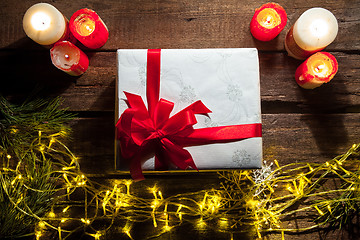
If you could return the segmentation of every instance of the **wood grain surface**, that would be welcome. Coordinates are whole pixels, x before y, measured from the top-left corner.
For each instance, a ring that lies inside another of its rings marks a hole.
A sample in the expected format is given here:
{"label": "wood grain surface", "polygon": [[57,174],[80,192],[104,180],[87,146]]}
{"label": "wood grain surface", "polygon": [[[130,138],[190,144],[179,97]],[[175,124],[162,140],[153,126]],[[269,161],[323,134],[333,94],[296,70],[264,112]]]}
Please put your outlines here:
{"label": "wood grain surface", "polygon": [[[262,108],[264,160],[271,162],[276,158],[280,164],[295,162],[324,162],[345,151],[354,143],[359,142],[360,125],[360,0],[327,0],[313,1],[307,0],[277,1],[288,13],[288,23],[278,37],[269,42],[260,42],[252,37],[249,30],[249,24],[255,9],[266,2],[261,1],[245,0],[93,0],[83,1],[77,0],[49,1],[69,19],[74,12],[81,8],[90,8],[96,11],[108,26],[110,34],[108,42],[99,50],[91,50],[79,44],[89,57],[90,65],[86,73],[79,77],[72,77],[58,70],[51,64],[49,50],[35,43],[25,35],[22,26],[22,18],[26,10],[39,1],[31,0],[1,0],[0,5],[0,69],[1,75],[0,92],[13,102],[20,102],[31,94],[37,97],[49,97],[62,96],[62,106],[79,115],[71,124],[73,128],[73,140],[68,146],[79,156],[82,170],[91,177],[104,183],[114,181],[119,178],[130,178],[127,173],[114,171],[114,121],[116,69],[116,49],[123,48],[239,48],[256,47],[259,51],[261,82],[261,104]],[[284,47],[284,38],[286,33],[304,11],[313,7],[323,7],[333,12],[339,22],[339,33],[334,42],[325,49],[333,54],[339,62],[339,71],[331,82],[315,90],[305,90],[298,87],[294,79],[294,74],[301,61],[288,57]],[[148,174],[145,182],[138,183],[133,187],[139,191],[155,183],[163,186],[168,194],[197,191],[206,188],[218,187],[219,181],[216,172],[191,173],[175,174]],[[211,231],[200,233],[192,229],[192,226],[184,226],[159,239],[230,239],[229,235]],[[286,239],[358,239],[358,231],[313,232],[305,234],[286,235]],[[143,239],[153,232],[152,223],[135,226],[134,239]],[[250,234],[236,235],[233,239],[253,239]],[[275,234],[265,237],[269,239],[281,239],[280,235]],[[108,239],[119,239],[114,232]],[[301,223],[288,222],[284,224],[292,225]]]}
{"label": "wood grain surface", "polygon": [[[277,1],[286,11],[288,15],[288,22],[285,28],[278,37],[272,41],[265,43],[254,40],[251,36],[249,29],[249,24],[255,9],[265,3],[251,0],[199,0],[189,1],[167,0],[121,0],[108,0],[102,1],[94,0],[90,1],[49,1],[69,19],[74,12],[81,8],[90,8],[95,10],[109,27],[110,38],[102,50],[114,50],[118,48],[203,48],[256,47],[261,50],[274,51],[284,51],[283,40],[286,32],[301,14],[306,10],[312,7],[322,7],[332,11],[339,21],[339,33],[337,39],[328,49],[340,51],[359,50],[360,44],[358,40],[359,24],[359,18],[360,2],[353,0],[326,0],[315,2],[311,0]],[[2,24],[0,28],[0,47],[15,49],[39,49],[40,47],[28,40],[22,29],[22,18],[25,10],[38,1],[32,0],[23,1],[17,0],[3,0],[0,4],[1,13],[0,18]]]}

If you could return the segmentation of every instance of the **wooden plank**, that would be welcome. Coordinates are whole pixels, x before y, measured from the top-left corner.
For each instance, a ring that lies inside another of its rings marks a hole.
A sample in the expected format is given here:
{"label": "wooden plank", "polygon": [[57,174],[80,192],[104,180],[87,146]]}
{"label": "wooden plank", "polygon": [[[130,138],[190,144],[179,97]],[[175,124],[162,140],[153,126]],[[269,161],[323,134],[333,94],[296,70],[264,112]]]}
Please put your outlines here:
{"label": "wooden plank", "polygon": [[[173,0],[163,1],[159,0],[153,1],[146,0],[128,1],[107,1],[95,0],[90,2],[72,1],[58,1],[50,3],[57,7],[68,19],[78,9],[87,7],[95,10],[102,18],[109,28],[110,38],[102,50],[113,50],[119,48],[210,48],[233,47],[256,47],[262,50],[284,50],[283,42],[287,31],[296,20],[306,9],[319,6],[329,9],[337,17],[339,24],[339,33],[336,41],[327,48],[332,51],[355,50],[360,50],[360,43],[358,35],[360,28],[359,17],[360,1],[352,1],[322,0],[315,3],[310,0],[283,1],[276,1],[286,9],[288,16],[288,23],[277,39],[266,43],[260,42],[252,38],[249,29],[249,24],[255,10],[261,3],[249,0],[240,1],[234,0],[211,0],[181,1]],[[13,49],[34,49],[41,50],[41,47],[27,38],[22,28],[22,18],[27,9],[38,1],[32,0],[28,1],[14,0],[5,0],[0,3],[0,18],[0,48]]]}
{"label": "wooden plank", "polygon": [[[116,58],[116,52],[88,52],[90,59],[90,65],[88,71],[80,77],[72,77],[55,68],[51,63],[48,52],[38,52],[0,51],[0,71],[6,73],[0,89],[0,93],[14,97],[27,95],[40,84],[43,88],[38,96],[62,96],[64,101],[63,106],[72,111],[100,111],[113,112],[115,107]],[[301,62],[293,59],[282,53],[274,53],[260,52],[259,56],[260,60],[262,113],[274,113],[278,112],[287,113],[296,112],[303,113],[360,112],[360,69],[358,64],[360,56],[356,54],[335,52],[334,54],[339,62],[339,71],[331,82],[314,90],[306,90],[299,88],[294,79],[294,72]]]}
{"label": "wooden plank", "polygon": [[[281,165],[293,162],[324,162],[338,155],[343,153],[355,143],[359,142],[360,126],[360,113],[352,114],[263,114],[263,148],[264,150],[263,159],[271,163],[276,158]],[[80,163],[83,171],[89,174],[108,176],[117,174],[114,170],[114,119],[112,114],[108,116],[95,118],[85,118],[74,120],[71,124],[74,130],[73,137],[74,141],[69,146],[80,159]],[[179,174],[171,174],[168,176],[177,178]],[[188,177],[198,174],[196,173],[190,173]],[[216,175],[216,173],[210,173],[210,175]]]}

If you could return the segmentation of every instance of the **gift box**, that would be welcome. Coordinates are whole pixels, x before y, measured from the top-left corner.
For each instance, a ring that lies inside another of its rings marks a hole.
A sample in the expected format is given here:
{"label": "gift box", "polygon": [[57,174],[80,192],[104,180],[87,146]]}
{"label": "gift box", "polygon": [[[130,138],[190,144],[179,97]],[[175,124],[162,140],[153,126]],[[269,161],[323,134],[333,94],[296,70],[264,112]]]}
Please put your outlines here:
{"label": "gift box", "polygon": [[[250,168],[260,168],[262,161],[261,110],[258,54],[256,48],[230,49],[170,49],[154,50],[155,54],[145,49],[119,49],[117,53],[116,112],[117,133],[116,152],[116,170],[126,170],[140,168],[145,171],[187,168],[206,170]],[[177,119],[179,115],[188,115],[190,124]],[[176,154],[183,155],[191,159],[177,159]],[[193,142],[193,135],[201,139]],[[168,129],[177,128],[177,132]],[[138,133],[144,130],[148,133]],[[188,163],[183,165],[180,161]],[[199,131],[202,137],[198,137]],[[167,107],[168,102],[171,109]]]}

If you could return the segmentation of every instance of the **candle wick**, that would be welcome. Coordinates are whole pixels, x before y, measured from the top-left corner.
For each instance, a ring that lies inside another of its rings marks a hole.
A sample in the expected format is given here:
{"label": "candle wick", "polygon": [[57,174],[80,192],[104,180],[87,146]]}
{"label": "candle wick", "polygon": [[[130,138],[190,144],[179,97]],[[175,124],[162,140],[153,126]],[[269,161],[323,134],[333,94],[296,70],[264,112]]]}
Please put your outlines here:
{"label": "candle wick", "polygon": [[315,67],[315,69],[318,73],[319,72],[324,68],[324,65],[319,65]]}
{"label": "candle wick", "polygon": [[270,24],[271,18],[269,15],[266,20],[268,24],[269,22]]}

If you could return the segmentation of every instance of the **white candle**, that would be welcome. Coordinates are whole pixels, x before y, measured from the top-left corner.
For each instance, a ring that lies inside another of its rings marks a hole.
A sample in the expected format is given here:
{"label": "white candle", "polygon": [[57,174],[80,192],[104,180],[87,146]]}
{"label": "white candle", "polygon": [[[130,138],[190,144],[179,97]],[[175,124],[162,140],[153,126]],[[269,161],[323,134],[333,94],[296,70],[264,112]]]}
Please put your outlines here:
{"label": "white candle", "polygon": [[334,15],[329,11],[323,8],[311,8],[303,13],[288,32],[285,41],[285,47],[289,55],[295,58],[300,59],[305,59],[309,56],[316,52],[320,51],[333,42],[337,35],[338,31],[338,24],[336,19]]}
{"label": "white candle", "polygon": [[61,40],[65,40],[69,34],[68,24],[68,20],[64,17],[62,13],[53,6],[49,4],[45,3],[38,3],[29,8],[26,12],[23,19],[23,27],[25,32],[27,36],[36,42],[42,45],[50,45],[56,42]]}

